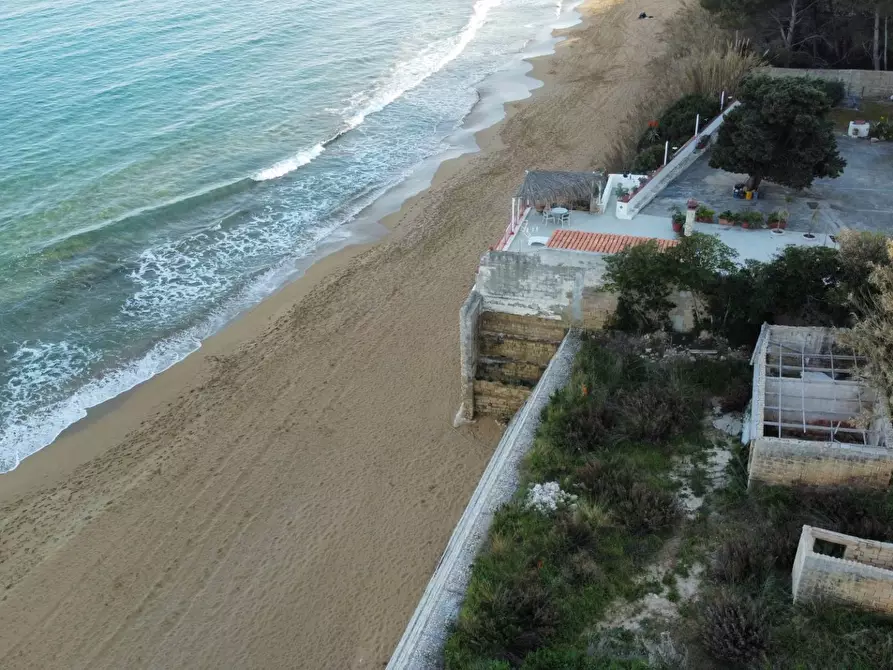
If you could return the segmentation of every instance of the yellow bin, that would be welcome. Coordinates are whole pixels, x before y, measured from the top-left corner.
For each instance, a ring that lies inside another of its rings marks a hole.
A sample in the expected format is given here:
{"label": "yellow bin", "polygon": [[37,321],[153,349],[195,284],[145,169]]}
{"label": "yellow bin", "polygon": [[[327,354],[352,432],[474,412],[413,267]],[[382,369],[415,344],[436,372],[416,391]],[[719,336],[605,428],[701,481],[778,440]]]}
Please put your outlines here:
{"label": "yellow bin", "polygon": [[752,200],[753,198],[753,192],[751,191],[746,191],[745,194],[745,199],[748,200]]}

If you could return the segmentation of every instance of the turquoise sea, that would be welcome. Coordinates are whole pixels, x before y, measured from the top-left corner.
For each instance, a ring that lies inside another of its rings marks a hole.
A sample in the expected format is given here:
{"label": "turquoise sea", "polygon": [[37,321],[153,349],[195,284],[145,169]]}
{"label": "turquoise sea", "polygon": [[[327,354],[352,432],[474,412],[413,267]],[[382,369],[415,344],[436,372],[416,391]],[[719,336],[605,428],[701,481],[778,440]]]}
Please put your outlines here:
{"label": "turquoise sea", "polygon": [[368,0],[362,3],[311,0],[204,0],[3,0],[0,9],[0,472],[9,470],[95,406],[153,376],[185,356],[239,312],[261,300],[294,274],[295,265],[388,189],[405,179],[421,162],[443,153],[494,77],[518,66],[524,54],[548,42],[549,27],[569,22],[570,8],[555,0]]}

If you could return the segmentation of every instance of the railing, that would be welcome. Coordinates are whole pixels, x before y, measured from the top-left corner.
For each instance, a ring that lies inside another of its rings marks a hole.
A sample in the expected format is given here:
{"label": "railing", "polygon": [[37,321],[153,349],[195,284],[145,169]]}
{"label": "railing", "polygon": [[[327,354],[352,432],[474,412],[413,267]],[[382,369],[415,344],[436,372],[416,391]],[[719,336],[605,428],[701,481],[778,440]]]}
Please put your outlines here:
{"label": "railing", "polygon": [[[704,137],[710,137],[722,124],[726,115],[741,103],[736,101],[715,118],[699,133],[690,138],[674,155],[671,161],[661,167],[641,189],[626,203],[618,202],[617,218],[630,219],[649,203],[671,181],[679,174],[680,170],[688,167],[700,154],[696,144]],[[620,209],[621,204],[626,205]]]}
{"label": "railing", "polygon": [[527,207],[519,219],[510,222],[498,243],[493,248],[496,250],[506,250],[523,225],[527,218],[532,207]]}

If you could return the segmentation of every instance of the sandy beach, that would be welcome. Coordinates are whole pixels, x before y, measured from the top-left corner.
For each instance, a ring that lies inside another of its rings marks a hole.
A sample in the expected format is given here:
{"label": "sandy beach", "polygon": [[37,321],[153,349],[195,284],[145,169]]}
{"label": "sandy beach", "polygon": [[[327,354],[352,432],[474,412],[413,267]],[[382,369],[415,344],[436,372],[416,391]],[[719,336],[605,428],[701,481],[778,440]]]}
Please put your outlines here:
{"label": "sandy beach", "polygon": [[[392,232],[379,243],[335,253],[206,343],[199,352],[104,408],[0,479],[0,664],[3,668],[381,668],[387,661],[499,437],[501,428],[488,420],[456,430],[452,425],[459,397],[458,310],[471,285],[480,254],[499,239],[509,216],[509,199],[527,168],[587,170],[600,165],[631,104],[647,92],[649,62],[659,54],[658,32],[682,1],[588,0],[581,25],[571,29],[555,55],[535,60],[532,76],[546,83],[530,100],[510,104],[506,121],[477,135],[481,151],[443,164],[430,187],[383,222]],[[655,18],[636,20],[644,9]]]}

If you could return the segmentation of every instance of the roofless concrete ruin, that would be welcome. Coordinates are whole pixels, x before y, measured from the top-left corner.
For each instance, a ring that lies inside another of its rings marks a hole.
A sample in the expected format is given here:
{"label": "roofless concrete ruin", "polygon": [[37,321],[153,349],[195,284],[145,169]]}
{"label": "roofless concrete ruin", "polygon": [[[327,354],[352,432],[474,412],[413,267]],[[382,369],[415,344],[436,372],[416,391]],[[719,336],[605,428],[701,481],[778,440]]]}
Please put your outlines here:
{"label": "roofless concrete ruin", "polygon": [[752,358],[754,373],[750,439],[749,482],[790,485],[801,484],[817,486],[851,484],[881,488],[889,487],[893,468],[889,419],[878,394],[864,379],[865,359],[857,352],[839,343],[832,329],[764,325]]}

